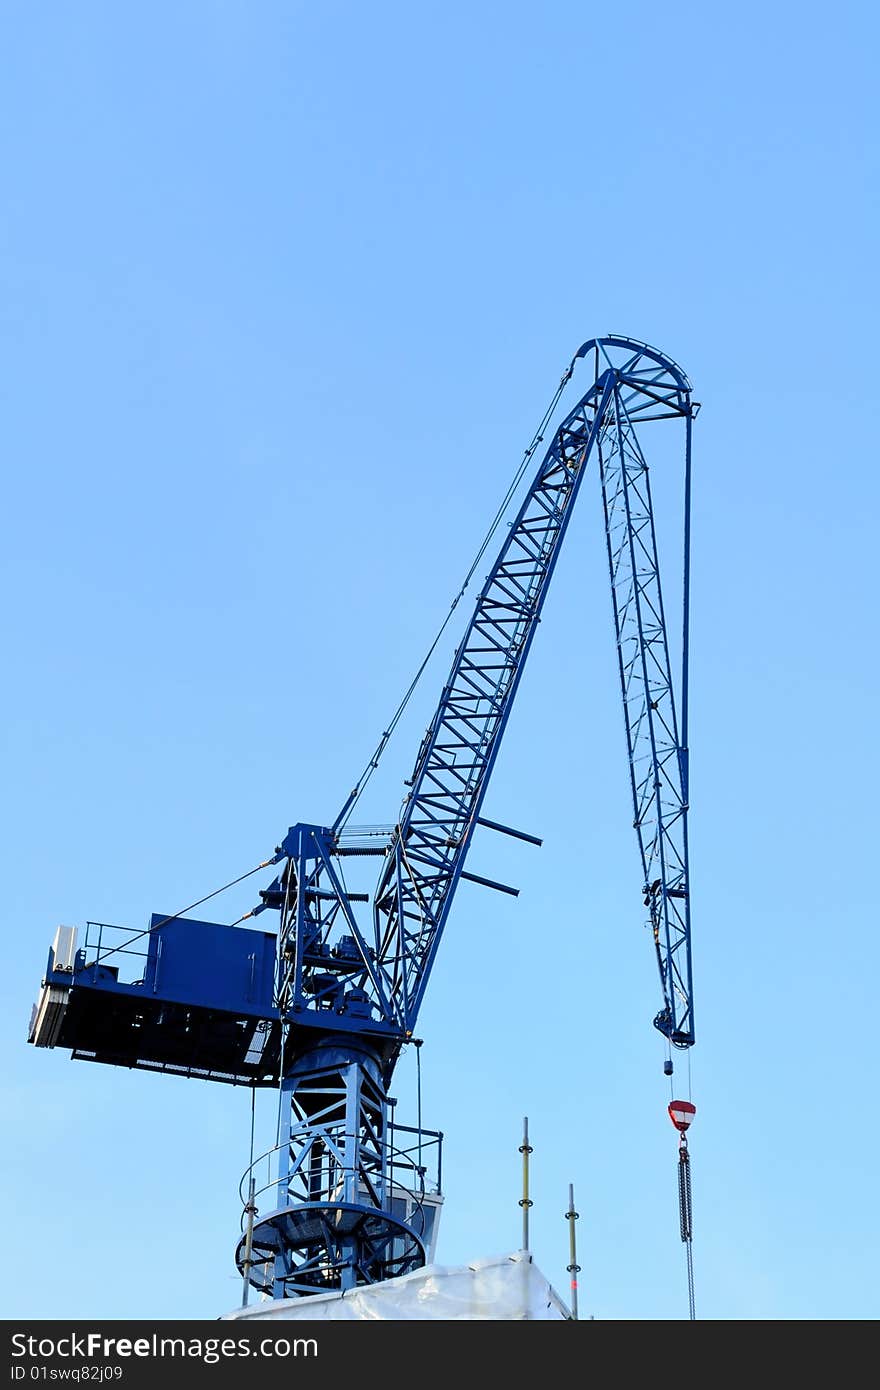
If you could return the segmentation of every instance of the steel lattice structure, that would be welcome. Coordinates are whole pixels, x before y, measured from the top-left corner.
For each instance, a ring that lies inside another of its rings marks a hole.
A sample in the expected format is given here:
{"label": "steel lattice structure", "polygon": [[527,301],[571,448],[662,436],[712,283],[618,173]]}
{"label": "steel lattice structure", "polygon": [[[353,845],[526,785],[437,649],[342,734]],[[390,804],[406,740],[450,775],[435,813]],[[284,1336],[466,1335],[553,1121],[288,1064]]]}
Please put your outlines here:
{"label": "steel lattice structure", "polygon": [[[246,1226],[235,1256],[246,1286],[282,1298],[379,1282],[422,1265],[429,1256],[440,1197],[440,1135],[395,1125],[388,1088],[401,1051],[411,1041],[458,883],[464,878],[512,892],[466,871],[466,859],[477,825],[520,834],[481,817],[481,808],[568,526],[591,458],[599,475],[643,896],[656,949],[663,1001],[654,1023],[675,1048],[694,1043],[687,829],[687,684],[691,429],[697,410],[687,377],[669,357],[634,339],[611,336],[584,343],[562,380],[567,383],[580,359],[593,364],[592,384],[554,429],[548,447],[480,592],[416,759],[399,819],[383,839],[361,840],[345,826],[350,799],[332,827],[298,822],[271,856],[277,872],[252,913],[279,912],[278,935],[172,917],[152,919],[142,980],[123,985],[100,928],[94,954],[57,935],[31,1029],[31,1041],[44,1046],[69,1045],[75,1057],[256,1086],[277,1086],[283,1103],[279,1143],[245,1174]],[[682,664],[675,680],[661,583],[647,444],[657,421],[682,422],[684,475]],[[383,859],[374,893],[349,891],[344,862],[372,854]]]}
{"label": "steel lattice structure", "polygon": [[[586,343],[576,356],[597,356],[594,384],[556,429],[551,443],[484,585],[415,763],[400,821],[382,848],[349,847],[336,829],[294,826],[281,848],[287,868],[263,896],[264,904],[282,908],[280,996],[283,1010],[305,1018],[332,1005],[380,1024],[379,1031],[401,1040],[411,1036],[450,908],[480,814],[481,805],[583,476],[594,453],[600,472],[635,819],[644,870],[643,892],[657,949],[664,997],[656,1025],[678,1046],[693,1042],[687,853],[687,751],[679,727],[662,597],[648,465],[636,428],[650,421],[680,417],[685,423],[686,496],[689,491],[691,422],[695,412],[689,382],[670,359],[630,339],[612,338]],[[372,930],[359,922],[333,863],[335,856],[380,853],[385,860],[372,903]],[[344,931],[345,968],[328,975],[326,947],[338,927]],[[685,716],[687,666],[680,683]]]}

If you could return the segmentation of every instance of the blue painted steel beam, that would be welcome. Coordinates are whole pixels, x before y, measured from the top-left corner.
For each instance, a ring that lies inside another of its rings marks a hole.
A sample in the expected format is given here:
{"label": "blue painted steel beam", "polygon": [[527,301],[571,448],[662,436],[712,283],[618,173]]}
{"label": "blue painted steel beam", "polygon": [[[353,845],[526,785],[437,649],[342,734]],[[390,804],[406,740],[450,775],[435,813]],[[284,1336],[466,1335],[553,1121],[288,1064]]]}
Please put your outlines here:
{"label": "blue painted steel beam", "polygon": [[[641,440],[646,426],[669,418],[686,421],[685,470],[689,497],[691,419],[696,412],[688,379],[669,357],[636,340],[613,336],[585,342],[574,358],[594,359],[593,383],[557,428],[479,595],[416,760],[398,824],[383,848],[384,861],[374,896],[372,927],[357,925],[356,904],[333,869],[333,855],[346,853],[333,828],[293,826],[279,850],[287,865],[263,898],[266,905],[280,907],[278,1005],[288,1021],[360,1016],[401,1044],[412,1035],[458,883],[469,876],[464,868],[483,800],[589,458],[599,460],[623,707],[645,902],[657,954],[663,1001],[654,1023],[679,1047],[694,1042],[687,856],[687,748],[679,734],[647,462]],[[680,693],[686,719],[687,611]],[[689,513],[685,514],[685,609],[687,600]],[[342,932],[349,946],[343,964],[333,943]],[[392,1067],[397,1049],[385,1053]]]}
{"label": "blue painted steel beam", "polygon": [[[641,397],[628,391],[630,379],[623,377],[616,387],[609,417],[614,426],[604,431],[598,450],[621,688],[629,758],[634,814],[644,877],[644,904],[648,907],[663,991],[663,1006],[654,1024],[677,1046],[689,1046],[694,1042],[691,972],[687,821],[686,751],[679,736],[650,486],[650,472],[632,421]],[[686,689],[687,669],[683,663],[682,692]],[[690,425],[689,401],[681,403]],[[689,464],[690,429],[685,438]],[[687,586],[688,558],[685,554],[685,590]],[[656,385],[649,398],[659,396]]]}

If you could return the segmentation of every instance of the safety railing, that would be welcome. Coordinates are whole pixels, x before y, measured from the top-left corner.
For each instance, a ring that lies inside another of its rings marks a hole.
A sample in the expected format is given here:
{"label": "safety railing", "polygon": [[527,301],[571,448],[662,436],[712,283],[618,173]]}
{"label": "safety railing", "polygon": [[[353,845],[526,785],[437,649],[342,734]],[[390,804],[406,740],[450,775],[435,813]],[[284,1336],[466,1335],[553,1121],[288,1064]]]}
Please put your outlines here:
{"label": "safety railing", "polygon": [[[243,1211],[242,1231],[245,1227],[249,1201],[259,1208],[273,1210],[291,1205],[291,1189],[297,1189],[294,1202],[333,1202],[339,1200],[347,1178],[351,1178],[363,1204],[381,1209],[383,1200],[388,1207],[393,1197],[407,1199],[415,1211],[427,1196],[440,1196],[442,1133],[401,1126],[394,1126],[394,1136],[412,1136],[404,1146],[374,1139],[365,1147],[361,1137],[345,1133],[332,1126],[311,1126],[306,1134],[294,1134],[284,1143],[277,1144],[254,1160],[243,1173],[239,1187]],[[283,1152],[308,1145],[312,1152],[321,1147],[322,1161],[319,1168],[304,1166],[295,1172],[278,1172],[278,1161]],[[338,1156],[352,1150],[360,1156],[357,1162],[347,1165]],[[380,1198],[379,1204],[373,1200],[370,1186]]]}
{"label": "safety railing", "polygon": [[[134,972],[136,976],[143,977],[144,967],[148,954],[149,928],[136,931],[119,925],[88,921],[86,925],[84,945],[80,954],[85,965],[111,965]],[[125,983],[138,983],[140,979],[134,978]]]}

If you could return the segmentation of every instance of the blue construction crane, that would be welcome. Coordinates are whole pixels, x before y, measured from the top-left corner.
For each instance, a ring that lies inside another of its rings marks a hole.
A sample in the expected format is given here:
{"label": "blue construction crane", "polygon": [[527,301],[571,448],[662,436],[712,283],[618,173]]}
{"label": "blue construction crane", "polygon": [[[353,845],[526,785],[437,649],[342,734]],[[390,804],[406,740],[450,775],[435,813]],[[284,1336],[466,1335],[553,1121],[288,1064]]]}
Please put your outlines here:
{"label": "blue construction crane", "polygon": [[[89,922],[81,948],[73,928],[58,928],[28,1037],[37,1046],[70,1048],[74,1058],[280,1091],[279,1142],[246,1172],[242,1190],[245,1218],[235,1257],[245,1287],[282,1299],[376,1283],[420,1267],[432,1258],[440,1200],[440,1133],[397,1123],[388,1087],[401,1053],[409,1045],[460,879],[508,892],[516,891],[464,868],[477,826],[540,843],[538,839],[481,816],[483,801],[587,464],[595,457],[600,479],[634,814],[642,865],[641,888],[659,966],[662,1005],[653,1022],[672,1048],[687,1049],[694,1043],[688,867],[687,663],[691,429],[698,410],[687,377],[668,356],[634,339],[612,336],[586,341],[567,368],[545,420],[549,422],[580,358],[592,366],[593,383],[558,426],[481,590],[415,762],[396,825],[368,833],[350,826],[351,814],[388,734],[332,825],[296,823],[259,869],[277,869],[248,918],[269,910],[278,914],[278,932],[156,914],[142,933]],[[648,464],[641,437],[663,419],[683,422],[684,580],[681,672],[675,689],[661,585]],[[374,893],[350,891],[345,875],[370,856],[382,859]],[[119,978],[133,962],[137,979]]]}

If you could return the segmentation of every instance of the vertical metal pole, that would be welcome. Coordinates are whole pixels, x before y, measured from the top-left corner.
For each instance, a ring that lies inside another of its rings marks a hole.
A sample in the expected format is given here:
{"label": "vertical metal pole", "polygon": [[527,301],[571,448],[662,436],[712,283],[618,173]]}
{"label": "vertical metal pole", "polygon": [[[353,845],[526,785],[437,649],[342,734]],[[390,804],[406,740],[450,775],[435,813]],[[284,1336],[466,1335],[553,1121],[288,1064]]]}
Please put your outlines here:
{"label": "vertical metal pole", "polygon": [[529,1251],[529,1210],[532,1206],[532,1202],[529,1197],[529,1156],[533,1150],[529,1143],[528,1128],[528,1117],[523,1118],[523,1141],[519,1150],[523,1156],[523,1196],[518,1204],[522,1207],[523,1217],[522,1250]]}
{"label": "vertical metal pole", "polygon": [[250,1180],[248,1202],[246,1207],[247,1219],[247,1225],[245,1249],[245,1257],[242,1264],[243,1274],[242,1307],[246,1307],[248,1302],[250,1283],[249,1277],[252,1264],[252,1249],[254,1217],[256,1211],[255,1202],[255,1180],[253,1175]]}
{"label": "vertical metal pole", "polygon": [[577,1276],[581,1268],[576,1259],[576,1249],[575,1222],[579,1215],[574,1206],[574,1190],[573,1185],[569,1185],[569,1208],[565,1216],[569,1222],[569,1240],[570,1262],[567,1266],[567,1270],[570,1274],[572,1320],[578,1320],[578,1281]]}

